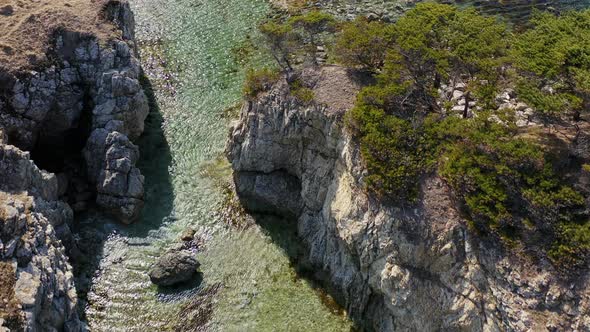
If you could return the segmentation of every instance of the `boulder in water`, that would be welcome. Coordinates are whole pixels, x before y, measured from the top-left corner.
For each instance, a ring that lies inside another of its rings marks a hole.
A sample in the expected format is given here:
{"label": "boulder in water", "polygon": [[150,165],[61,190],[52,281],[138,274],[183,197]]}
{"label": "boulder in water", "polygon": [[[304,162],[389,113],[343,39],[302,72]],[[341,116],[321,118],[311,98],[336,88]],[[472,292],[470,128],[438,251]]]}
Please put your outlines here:
{"label": "boulder in water", "polygon": [[148,272],[151,282],[159,286],[170,286],[187,281],[197,272],[197,269],[200,265],[192,252],[185,250],[180,250],[178,251],[169,251],[159,258],[155,264],[150,268]]}
{"label": "boulder in water", "polygon": [[180,237],[181,240],[185,242],[193,240],[196,232],[192,229],[190,228],[188,228],[184,230]]}

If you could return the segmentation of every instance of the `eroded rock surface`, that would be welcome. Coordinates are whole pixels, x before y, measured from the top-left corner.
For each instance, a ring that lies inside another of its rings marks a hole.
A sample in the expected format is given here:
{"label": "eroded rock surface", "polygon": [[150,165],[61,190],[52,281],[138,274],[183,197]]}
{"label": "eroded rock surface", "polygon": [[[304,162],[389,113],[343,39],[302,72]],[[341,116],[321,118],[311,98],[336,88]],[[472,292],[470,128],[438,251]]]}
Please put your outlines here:
{"label": "eroded rock surface", "polygon": [[[136,221],[143,205],[144,179],[136,165],[139,155],[138,147],[133,143],[142,133],[149,108],[140,81],[141,70],[134,40],[134,19],[127,1],[112,0],[106,1],[58,0],[49,2],[8,0],[14,7],[11,13],[5,7],[2,15],[10,15],[10,20],[4,19],[0,26],[10,26],[9,31],[0,37],[3,47],[0,53],[0,276],[11,282],[0,284],[0,293],[12,296],[9,306],[0,305],[0,330],[51,331],[78,331],[87,329],[78,317],[78,303],[70,261],[76,262],[81,254],[71,230],[75,211],[84,211],[92,202],[124,223]],[[30,41],[27,54],[13,51],[20,48],[23,40]],[[40,31],[38,36],[29,31]]]}
{"label": "eroded rock surface", "polygon": [[0,141],[0,205],[0,260],[13,264],[16,282],[14,287],[15,297],[22,309],[22,328],[28,331],[54,331],[59,330],[80,331],[82,327],[77,311],[77,298],[72,271],[63,242],[71,241],[70,225],[73,217],[72,211],[68,205],[58,200],[58,183],[55,175],[39,170],[30,159],[29,154],[13,146],[6,145]]}
{"label": "eroded rock surface", "polygon": [[[146,97],[139,82],[141,71],[133,39],[133,16],[126,2],[110,1],[105,10],[122,31],[121,39],[101,40],[90,32],[60,30],[55,32],[50,52],[55,59],[49,67],[16,74],[6,71],[0,74],[2,85],[0,92],[0,127],[7,133],[8,142],[24,150],[33,152],[33,157],[44,168],[57,172],[65,171],[65,167],[55,160],[62,160],[79,168],[84,165],[77,159],[82,155],[81,150],[85,147],[84,160],[88,170],[75,170],[82,173],[86,171],[85,180],[96,187],[98,205],[110,212],[124,222],[131,222],[137,218],[142,207],[143,195],[143,181],[135,164],[137,158],[126,159],[132,164],[121,168],[113,169],[113,150],[125,150],[127,154],[133,154],[138,149],[131,142],[141,135],[149,109]],[[118,178],[131,178],[129,185],[109,186],[101,176],[103,172]],[[116,132],[118,143],[108,142],[106,137]]]}
{"label": "eroded rock surface", "polygon": [[[323,277],[353,319],[362,323],[365,329],[380,331],[590,331],[590,283],[588,274],[567,279],[561,278],[548,261],[529,262],[510,254],[494,244],[484,242],[472,236],[457,210],[449,189],[443,181],[436,177],[427,178],[422,184],[420,203],[404,207],[388,204],[366,194],[363,188],[364,169],[358,148],[343,128],[342,116],[345,110],[320,104],[305,107],[289,96],[286,83],[280,81],[272,90],[259,96],[258,101],[248,102],[243,106],[239,122],[232,129],[226,151],[233,168],[237,192],[243,204],[252,211],[279,213],[296,221],[299,235],[307,246],[308,258],[315,268],[324,272]],[[341,104],[352,104],[355,97],[350,88],[358,84],[343,68],[325,67],[316,73],[315,79],[306,78],[314,90],[317,100],[323,100],[322,93],[341,96]],[[322,92],[320,88],[324,80],[330,80],[329,92]]]}

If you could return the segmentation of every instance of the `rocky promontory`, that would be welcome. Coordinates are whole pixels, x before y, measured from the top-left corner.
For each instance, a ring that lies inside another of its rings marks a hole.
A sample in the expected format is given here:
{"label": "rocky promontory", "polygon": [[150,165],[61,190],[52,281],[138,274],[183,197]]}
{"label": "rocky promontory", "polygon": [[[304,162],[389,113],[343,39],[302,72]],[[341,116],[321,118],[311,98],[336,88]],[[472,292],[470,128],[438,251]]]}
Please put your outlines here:
{"label": "rocky promontory", "polygon": [[7,328],[12,331],[18,331],[24,329],[28,331],[46,331],[57,330],[80,331],[82,327],[77,310],[77,298],[72,271],[64,245],[70,245],[70,249],[74,250],[70,227],[73,221],[73,213],[70,207],[58,198],[58,181],[55,175],[39,169],[30,159],[28,152],[24,152],[13,146],[7,145],[0,138],[0,223],[0,258],[3,277],[15,280],[13,285],[5,284],[1,286],[3,295],[12,294],[16,310],[11,314],[6,310],[8,306],[0,306],[0,330]]}
{"label": "rocky promontory", "polygon": [[[58,26],[46,36],[44,61],[38,60],[38,55],[27,61],[20,60],[5,56],[0,64],[0,125],[7,137],[7,143],[31,153],[32,158],[39,167],[57,174],[63,187],[61,191],[75,210],[84,210],[94,196],[98,206],[111,213],[123,222],[131,222],[137,218],[143,203],[143,178],[135,165],[138,156],[137,149],[132,142],[140,136],[144,127],[143,123],[149,111],[146,97],[139,82],[141,71],[134,43],[134,19],[127,2],[109,1],[94,9],[95,18],[110,22],[111,30],[115,25],[120,33],[100,30],[93,34],[93,27],[81,27],[74,25],[73,30]],[[84,13],[95,6],[81,1],[76,3]],[[20,10],[30,12],[32,8],[15,8],[13,16]],[[54,9],[38,8],[51,14]],[[36,22],[37,16],[33,15],[28,21]],[[27,30],[27,26],[21,26],[17,32]],[[74,19],[58,17],[68,22]],[[10,34],[3,39],[10,41]],[[31,22],[32,28],[39,28]]]}
{"label": "rocky promontory", "polygon": [[94,206],[124,223],[131,223],[139,217],[143,205],[144,179],[136,165],[140,151],[133,142],[142,134],[149,107],[140,80],[142,74],[134,38],[134,18],[128,3],[124,1],[60,1],[47,2],[29,1],[4,1],[0,10],[0,27],[7,32],[0,37],[0,252],[2,280],[10,281],[0,286],[6,305],[0,305],[0,325],[10,330],[43,331],[76,331],[85,329],[78,316],[77,299],[71,264],[79,253],[71,230],[75,214]]}
{"label": "rocky promontory", "polygon": [[361,81],[352,71],[339,67],[330,66],[304,73],[300,80],[314,92],[314,103],[302,103],[289,94],[289,85],[283,79],[253,100],[244,103],[239,120],[232,129],[226,152],[234,170],[234,179],[237,193],[244,206],[253,212],[279,214],[297,225],[298,233],[305,245],[307,258],[317,273],[316,277],[326,283],[351,317],[365,329],[379,331],[584,331],[590,329],[590,289],[588,273],[564,279],[547,260],[533,262],[507,252],[498,245],[473,236],[461,214],[451,190],[443,180],[434,174],[426,177],[421,184],[418,202],[412,205],[400,205],[374,197],[365,190],[364,181],[366,174],[358,146],[342,124],[345,112],[352,107]]}

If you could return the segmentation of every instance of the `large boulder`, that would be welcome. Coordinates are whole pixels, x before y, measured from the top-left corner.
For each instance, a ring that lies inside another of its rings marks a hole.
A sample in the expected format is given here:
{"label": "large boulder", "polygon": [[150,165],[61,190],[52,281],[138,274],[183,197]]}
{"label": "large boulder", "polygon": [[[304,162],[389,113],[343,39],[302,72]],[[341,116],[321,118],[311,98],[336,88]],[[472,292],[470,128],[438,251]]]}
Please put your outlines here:
{"label": "large boulder", "polygon": [[193,252],[186,250],[172,250],[174,251],[169,251],[159,258],[155,264],[149,269],[148,274],[153,283],[159,286],[170,286],[190,280],[192,276],[196,273],[200,264],[194,256]]}
{"label": "large boulder", "polygon": [[[91,177],[96,176],[97,204],[106,211],[118,218],[121,222],[130,223],[137,219],[143,206],[144,185],[144,177],[135,165],[139,157],[139,150],[125,135],[115,131],[110,132],[104,129],[97,129],[91,136],[84,152]],[[96,158],[97,154],[105,158]],[[99,161],[94,163],[89,161]]]}

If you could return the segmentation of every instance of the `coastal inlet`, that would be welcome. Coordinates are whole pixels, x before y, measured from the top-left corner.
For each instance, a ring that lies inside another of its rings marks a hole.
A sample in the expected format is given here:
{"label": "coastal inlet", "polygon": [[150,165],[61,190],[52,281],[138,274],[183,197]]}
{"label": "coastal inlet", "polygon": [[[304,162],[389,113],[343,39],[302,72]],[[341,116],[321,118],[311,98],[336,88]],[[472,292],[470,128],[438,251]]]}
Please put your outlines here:
{"label": "coastal inlet", "polygon": [[[243,70],[232,51],[250,36],[254,39],[257,24],[270,10],[268,3],[262,0],[214,0],[194,1],[134,0],[130,3],[135,13],[137,42],[142,57],[141,61],[153,94],[150,99],[151,110],[147,120],[145,133],[138,143],[141,153],[138,166],[145,177],[145,205],[142,219],[130,226],[122,226],[105,220],[99,215],[87,215],[82,218],[81,237],[94,238],[100,233],[105,240],[98,243],[100,255],[87,274],[88,291],[86,313],[89,326],[94,331],[198,330],[249,331],[350,331],[351,323],[332,301],[307,280],[298,277],[289,257],[297,254],[298,245],[293,228],[252,226],[244,230],[228,226],[218,212],[224,200],[224,185],[231,180],[229,165],[221,161],[228,130],[228,119],[223,111],[240,102]],[[201,265],[200,273],[193,283],[172,289],[159,288],[150,282],[148,270],[158,257],[178,243],[181,235],[188,228],[194,229],[200,241],[196,256]],[[252,54],[252,62],[264,62],[258,54]]]}

